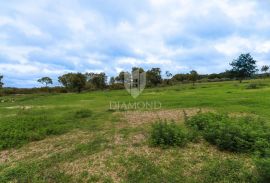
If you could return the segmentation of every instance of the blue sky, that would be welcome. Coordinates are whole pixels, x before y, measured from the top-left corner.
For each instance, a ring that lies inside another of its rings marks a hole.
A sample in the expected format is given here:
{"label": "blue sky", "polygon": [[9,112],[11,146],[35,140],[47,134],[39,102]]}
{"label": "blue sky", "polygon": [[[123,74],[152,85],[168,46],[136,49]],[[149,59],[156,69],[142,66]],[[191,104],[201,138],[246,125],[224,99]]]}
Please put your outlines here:
{"label": "blue sky", "polygon": [[0,73],[4,75],[5,86],[26,87],[41,86],[35,81],[43,76],[51,76],[57,85],[57,76],[69,72],[105,72],[110,76],[116,75],[122,70],[128,70],[133,66],[138,66],[148,69],[159,66],[165,74],[166,69],[174,73],[184,73],[194,69],[201,73],[221,72],[229,68],[229,63],[241,53],[250,52],[257,61],[259,66],[266,64],[270,65],[270,1],[265,0],[180,0],[54,0],[10,0],[0,2]]}

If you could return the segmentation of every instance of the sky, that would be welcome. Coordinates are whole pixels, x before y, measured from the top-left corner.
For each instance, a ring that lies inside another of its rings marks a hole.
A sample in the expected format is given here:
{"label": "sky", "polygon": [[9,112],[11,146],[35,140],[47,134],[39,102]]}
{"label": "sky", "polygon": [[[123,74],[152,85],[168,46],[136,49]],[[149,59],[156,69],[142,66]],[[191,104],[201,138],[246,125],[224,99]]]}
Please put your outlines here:
{"label": "sky", "polygon": [[230,68],[229,63],[243,53],[251,53],[259,66],[270,65],[270,0],[156,0],[16,0],[1,0],[0,7],[0,73],[4,75],[4,82],[6,87],[40,87],[36,80],[46,75],[54,79],[54,84],[58,86],[57,77],[68,72],[104,72],[109,76],[115,76],[122,70],[126,71],[135,66],[142,67],[147,70],[153,67],[160,67],[164,74],[167,70],[174,74],[188,72],[193,69],[202,74],[221,72]]}

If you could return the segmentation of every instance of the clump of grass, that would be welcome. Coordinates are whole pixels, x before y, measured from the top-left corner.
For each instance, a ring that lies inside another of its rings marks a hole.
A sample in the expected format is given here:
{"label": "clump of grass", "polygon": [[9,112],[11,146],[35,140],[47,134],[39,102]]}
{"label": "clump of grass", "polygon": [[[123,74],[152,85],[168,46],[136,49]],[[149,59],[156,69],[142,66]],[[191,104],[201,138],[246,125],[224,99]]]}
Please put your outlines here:
{"label": "clump of grass", "polygon": [[265,122],[260,119],[248,116],[244,117],[231,117],[227,115],[223,114],[206,113],[202,113],[195,116],[189,119],[186,123],[188,126],[200,132],[205,139],[212,144],[216,145],[218,147],[222,150],[227,150],[235,152],[259,152],[262,156],[266,153],[266,149],[270,148],[270,129]]}
{"label": "clump of grass", "polygon": [[112,113],[117,111],[114,109],[108,109],[107,112],[112,112]]}
{"label": "clump of grass", "polygon": [[259,181],[265,183],[263,182],[267,183],[270,182],[270,157],[268,158],[261,158],[257,160],[256,161],[256,165],[259,176]]}
{"label": "clump of grass", "polygon": [[87,109],[83,109],[76,111],[74,116],[76,117],[74,118],[87,118],[92,116],[93,112],[91,110]]}
{"label": "clump of grass", "polygon": [[168,123],[167,121],[160,121],[153,124],[152,127],[150,138],[150,144],[154,146],[159,146],[163,147],[172,146],[184,146],[189,140],[188,132],[185,128],[175,124],[173,121]]}
{"label": "clump of grass", "polygon": [[120,161],[121,164],[128,169],[126,176],[124,173],[124,181],[122,182],[130,182],[134,183],[139,182],[149,182],[153,183],[166,182],[185,182],[185,178],[183,175],[183,171],[182,166],[177,165],[173,165],[174,170],[173,168],[168,171],[164,171],[164,168],[160,165],[155,163],[150,159],[144,156],[141,156],[133,155],[126,158],[121,158]]}
{"label": "clump of grass", "polygon": [[47,136],[52,135],[56,135],[61,134],[67,131],[68,129],[68,123],[64,123],[60,120],[54,118],[50,118],[46,116],[23,116],[23,115],[19,117],[9,118],[5,120],[1,121],[0,130],[0,149],[5,149],[15,147],[19,147],[29,142],[43,139]]}
{"label": "clump of grass", "polygon": [[0,182],[38,182],[42,183],[49,182],[87,182],[85,181],[80,181],[76,178],[71,175],[65,173],[55,165],[68,160],[73,161],[79,158],[97,153],[102,151],[107,148],[107,139],[102,136],[94,136],[94,139],[85,144],[80,144],[70,151],[60,153],[52,154],[47,158],[35,159],[28,161],[22,162],[24,163],[19,162],[13,166],[0,171]]}
{"label": "clump of grass", "polygon": [[201,176],[202,174],[201,182],[209,183],[224,182],[257,182],[257,178],[254,174],[253,170],[251,170],[244,166],[244,163],[239,160],[231,159],[227,159],[223,160],[213,159],[204,165],[202,169]]}
{"label": "clump of grass", "polygon": [[246,88],[247,89],[259,89],[265,86],[265,84],[259,83],[251,83],[247,85]]}

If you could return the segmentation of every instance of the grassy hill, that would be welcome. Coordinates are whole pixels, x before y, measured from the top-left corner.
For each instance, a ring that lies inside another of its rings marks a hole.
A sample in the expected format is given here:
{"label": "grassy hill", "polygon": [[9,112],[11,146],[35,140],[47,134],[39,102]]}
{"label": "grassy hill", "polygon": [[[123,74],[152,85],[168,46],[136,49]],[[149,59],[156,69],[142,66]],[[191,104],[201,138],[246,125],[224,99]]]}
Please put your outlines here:
{"label": "grassy hill", "polygon": [[[180,125],[184,125],[185,118],[193,116],[200,112],[212,111],[218,113],[227,113],[234,116],[242,116],[249,115],[258,117],[270,124],[270,80],[250,80],[243,83],[233,82],[201,83],[194,86],[187,84],[168,87],[147,89],[135,100],[125,90],[107,91],[100,91],[77,94],[73,93],[65,94],[45,94],[9,96],[1,98],[0,109],[0,182],[16,181],[21,182],[251,182],[256,182],[260,172],[255,166],[253,153],[238,153],[221,150],[202,138],[195,142],[189,142],[185,147],[154,147],[149,144],[149,140],[151,129],[151,124],[159,120],[173,120]],[[135,110],[127,110],[123,107],[119,110],[110,109],[110,102],[130,103],[138,102],[158,102],[162,105],[158,110],[141,109]]]}

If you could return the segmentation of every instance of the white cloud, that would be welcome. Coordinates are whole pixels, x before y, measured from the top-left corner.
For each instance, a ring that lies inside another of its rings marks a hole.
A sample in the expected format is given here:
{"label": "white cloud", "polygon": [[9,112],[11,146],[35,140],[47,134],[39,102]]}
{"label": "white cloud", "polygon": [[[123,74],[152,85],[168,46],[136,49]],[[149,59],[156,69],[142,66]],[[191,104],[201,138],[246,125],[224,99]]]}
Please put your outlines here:
{"label": "white cloud", "polygon": [[256,48],[255,47],[256,52],[261,53],[269,53],[270,51],[270,41],[263,41],[265,42],[261,42],[257,43]]}
{"label": "white cloud", "polygon": [[270,52],[270,38],[269,27],[270,9],[265,6],[270,4],[262,1],[204,0],[200,1],[194,0],[152,0],[142,1],[132,0],[128,1],[120,0],[109,0],[101,4],[97,1],[78,1],[68,0],[62,1],[42,0],[38,2],[31,0],[13,2],[7,1],[0,8],[0,58],[1,70],[9,77],[20,79],[23,71],[18,71],[20,67],[27,71],[28,78],[34,78],[40,75],[55,75],[70,71],[103,71],[115,76],[120,70],[129,70],[133,66],[140,66],[148,69],[152,67],[161,67],[162,71],[169,70],[174,73],[181,72],[187,72],[191,69],[196,69],[201,72],[207,73],[212,72],[220,72],[227,69],[229,61],[243,52],[252,52],[260,63],[270,64],[267,57]]}
{"label": "white cloud", "polygon": [[116,62],[120,65],[128,65],[126,64],[133,66],[139,65],[143,63],[143,60],[141,60],[134,58],[128,57],[125,57],[121,58],[117,59],[117,60]]}
{"label": "white cloud", "polygon": [[215,49],[221,53],[225,53],[224,54],[229,56],[241,53],[241,51],[245,50],[245,51],[249,50],[253,50],[252,49],[253,44],[251,40],[244,38],[236,36],[232,36],[234,37],[225,38],[227,39],[223,40],[215,45]]}

